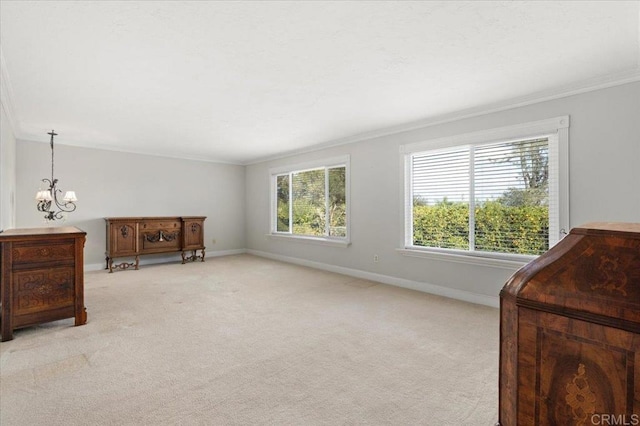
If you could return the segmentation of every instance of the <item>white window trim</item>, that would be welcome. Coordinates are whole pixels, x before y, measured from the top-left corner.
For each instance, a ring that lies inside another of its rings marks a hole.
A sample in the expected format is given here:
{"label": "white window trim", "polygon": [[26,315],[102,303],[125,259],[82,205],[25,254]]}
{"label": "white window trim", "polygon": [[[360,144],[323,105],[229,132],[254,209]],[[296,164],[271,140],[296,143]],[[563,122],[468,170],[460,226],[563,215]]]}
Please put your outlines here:
{"label": "white window trim", "polygon": [[[269,169],[270,191],[270,211],[269,215],[270,225],[268,237],[279,240],[339,247],[347,247],[351,244],[350,239],[351,234],[350,227],[351,218],[350,181],[350,155],[322,159],[273,168]],[[277,231],[276,224],[277,224],[276,209],[277,203],[276,184],[276,176],[292,172],[297,172],[321,168],[330,168],[345,165],[345,179],[346,219],[346,237],[318,236],[299,235]]]}
{"label": "white window trim", "polygon": [[278,240],[296,242],[310,244],[327,246],[340,247],[347,247],[352,243],[344,238],[332,237],[326,237],[308,236],[289,234],[280,232],[276,233],[270,233],[265,235],[271,239]]}
{"label": "white window trim", "polygon": [[525,139],[545,134],[550,136],[556,143],[549,146],[558,146],[557,164],[549,164],[549,168],[558,168],[557,188],[550,188],[550,193],[557,192],[559,201],[558,226],[552,231],[557,234],[557,241],[561,240],[570,229],[569,216],[569,131],[570,117],[567,115],[538,121],[468,133],[413,143],[400,146],[401,193],[401,228],[403,232],[400,239],[398,253],[407,256],[506,268],[510,269],[520,267],[538,256],[534,256],[500,253],[477,252],[412,246],[412,203],[407,201],[412,199],[411,176],[411,155],[418,152],[449,148],[457,146]]}

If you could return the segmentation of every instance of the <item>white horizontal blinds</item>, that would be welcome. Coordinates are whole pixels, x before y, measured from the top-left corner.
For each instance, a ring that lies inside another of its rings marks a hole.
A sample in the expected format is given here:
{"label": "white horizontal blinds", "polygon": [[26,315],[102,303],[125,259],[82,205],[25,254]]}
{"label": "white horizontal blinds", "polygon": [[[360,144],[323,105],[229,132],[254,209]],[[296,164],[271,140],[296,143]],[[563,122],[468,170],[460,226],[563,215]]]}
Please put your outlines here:
{"label": "white horizontal blinds", "polygon": [[300,235],[321,236],[325,235],[326,216],[325,211],[326,207],[325,190],[325,168],[311,170],[295,172],[292,172],[291,179],[292,192],[291,197],[292,209],[292,233]]}
{"label": "white horizontal blinds", "polygon": [[328,235],[338,237],[346,237],[346,225],[347,221],[346,212],[346,166],[339,166],[337,167],[332,167],[328,169],[327,178],[328,195],[327,200],[327,213],[329,226]]}
{"label": "white horizontal blinds", "polygon": [[560,178],[559,165],[560,159],[558,134],[548,135],[548,153],[549,157],[548,166],[548,197],[549,219],[549,247],[553,247],[561,238],[560,225],[560,213],[561,209],[560,192]]}
{"label": "white horizontal blinds", "polygon": [[411,182],[413,206],[413,245],[419,246],[460,249],[469,250],[469,229],[468,225],[469,215],[470,186],[469,175],[469,147],[458,147],[447,150],[412,154],[412,165]]}
{"label": "white horizontal blinds", "polygon": [[558,201],[553,188],[557,187],[557,173],[549,173],[551,163],[552,172],[556,161],[554,155],[557,151],[549,142],[554,138],[545,136],[521,140],[457,147],[441,150],[412,154],[411,159],[411,180],[413,245],[429,247],[531,255],[541,254],[549,248],[549,230],[554,228],[549,218],[557,215]]}
{"label": "white horizontal blinds", "polygon": [[474,146],[474,193],[475,204],[474,219],[475,250],[479,251],[536,255],[545,252],[549,247],[549,145],[547,137]]}
{"label": "white horizontal blinds", "polygon": [[276,176],[276,232],[290,232],[290,218],[291,214],[290,193],[290,174]]}

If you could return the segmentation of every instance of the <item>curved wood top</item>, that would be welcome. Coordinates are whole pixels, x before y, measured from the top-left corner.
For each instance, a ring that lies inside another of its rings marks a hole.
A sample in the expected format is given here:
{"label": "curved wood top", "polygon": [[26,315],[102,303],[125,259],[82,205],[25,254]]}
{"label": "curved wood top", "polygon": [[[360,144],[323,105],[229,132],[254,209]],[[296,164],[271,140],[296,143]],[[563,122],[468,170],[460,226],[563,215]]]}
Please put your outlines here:
{"label": "curved wood top", "polygon": [[[501,298],[516,298],[516,305],[590,320],[634,331],[640,333],[640,224],[602,224],[586,224],[571,230],[570,234],[547,252],[523,267],[512,276],[501,291]],[[598,321],[594,317],[601,317]]]}

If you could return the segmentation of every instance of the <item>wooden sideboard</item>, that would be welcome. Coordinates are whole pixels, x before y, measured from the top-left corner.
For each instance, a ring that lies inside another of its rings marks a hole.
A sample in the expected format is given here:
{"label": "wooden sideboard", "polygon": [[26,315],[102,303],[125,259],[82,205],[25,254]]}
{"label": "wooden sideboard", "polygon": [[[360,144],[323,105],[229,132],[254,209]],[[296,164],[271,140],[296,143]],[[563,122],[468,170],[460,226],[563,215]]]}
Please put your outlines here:
{"label": "wooden sideboard", "polygon": [[[204,236],[204,216],[184,216],[182,217],[113,217],[105,218],[106,224],[106,268],[111,273],[114,268],[125,269],[130,267],[139,268],[139,255],[175,252],[181,252],[183,264],[188,261],[200,260],[204,262],[205,255]],[[125,262],[114,265],[114,258],[133,257],[134,262]],[[200,249],[200,255],[196,254]]]}
{"label": "wooden sideboard", "polygon": [[86,323],[87,317],[84,300],[83,254],[86,232],[74,227],[13,229],[0,233],[0,325],[2,341],[12,340],[15,329],[51,321],[74,317],[76,326]]}
{"label": "wooden sideboard", "polygon": [[640,224],[595,223],[576,228],[553,248],[515,273],[501,291],[499,408],[499,425],[504,426],[547,425],[640,424]]}

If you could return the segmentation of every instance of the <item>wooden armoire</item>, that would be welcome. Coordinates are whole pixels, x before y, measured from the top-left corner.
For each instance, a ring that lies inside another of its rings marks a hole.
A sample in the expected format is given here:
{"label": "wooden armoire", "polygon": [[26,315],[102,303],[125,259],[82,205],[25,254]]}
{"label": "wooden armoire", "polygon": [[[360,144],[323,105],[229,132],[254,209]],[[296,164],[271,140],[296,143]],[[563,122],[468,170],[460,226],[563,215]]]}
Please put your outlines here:
{"label": "wooden armoire", "polygon": [[499,425],[504,426],[547,425],[571,426],[621,424],[640,425],[640,224],[592,223],[574,229],[553,248],[515,273],[501,291],[499,406]]}

